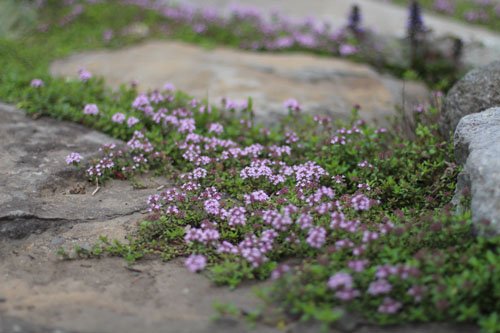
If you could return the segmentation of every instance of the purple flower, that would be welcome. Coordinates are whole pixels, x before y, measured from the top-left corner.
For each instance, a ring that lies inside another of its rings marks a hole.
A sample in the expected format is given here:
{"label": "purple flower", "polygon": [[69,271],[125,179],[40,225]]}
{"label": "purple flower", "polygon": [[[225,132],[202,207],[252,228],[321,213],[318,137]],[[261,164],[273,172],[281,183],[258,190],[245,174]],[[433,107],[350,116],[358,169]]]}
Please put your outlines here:
{"label": "purple flower", "polygon": [[103,32],[103,38],[104,42],[108,43],[109,42],[110,42],[114,35],[113,30],[109,29],[108,29]]}
{"label": "purple flower", "polygon": [[358,52],[358,50],[355,46],[348,44],[342,44],[339,49],[339,52],[341,56],[347,56],[352,55]]}
{"label": "purple flower", "polygon": [[343,301],[349,301],[357,297],[359,297],[360,294],[359,290],[355,289],[347,289],[343,290],[340,290],[336,291],[335,296],[337,298]]}
{"label": "purple flower", "polygon": [[207,263],[206,257],[202,255],[198,255],[194,254],[190,256],[185,260],[185,265],[188,270],[193,273],[199,272],[205,268]]}
{"label": "purple flower", "polygon": [[356,272],[360,272],[364,271],[369,262],[368,260],[352,260],[348,262],[348,267],[354,271]]}
{"label": "purple flower", "polygon": [[372,295],[386,294],[390,292],[392,290],[392,286],[388,281],[384,279],[380,279],[372,282],[370,284],[367,292]]}
{"label": "purple flower", "polygon": [[389,297],[385,297],[387,298],[384,298],[383,303],[379,306],[378,311],[378,312],[388,314],[393,314],[399,311],[402,306],[402,303],[396,301]]}
{"label": "purple flower", "polygon": [[327,283],[328,287],[331,289],[337,289],[341,288],[346,289],[352,289],[353,285],[353,281],[352,276],[348,273],[343,272],[339,272],[334,275],[330,277]]}
{"label": "purple flower", "polygon": [[196,119],[190,118],[187,118],[179,120],[178,128],[178,132],[181,133],[191,133],[196,129],[195,120]]}
{"label": "purple flower", "polygon": [[30,86],[35,88],[39,88],[44,86],[44,82],[40,79],[36,78],[31,81]]}
{"label": "purple flower", "polygon": [[426,108],[425,107],[423,104],[419,104],[414,107],[414,112],[420,114],[424,112]]}
{"label": "purple flower", "polygon": [[411,287],[407,292],[408,295],[413,296],[415,302],[420,302],[422,299],[426,291],[426,287],[422,286],[415,285]]}
{"label": "purple flower", "polygon": [[67,164],[69,165],[73,164],[76,165],[81,162],[82,158],[82,157],[79,153],[73,152],[72,152],[65,159]]}
{"label": "purple flower", "polygon": [[245,218],[246,209],[243,207],[233,207],[235,208],[231,208],[228,212],[228,226],[245,225],[246,223],[246,216]]}
{"label": "purple flower", "polygon": [[366,211],[370,209],[370,199],[364,195],[362,194],[357,194],[351,198],[351,204],[354,209],[358,211]]}
{"label": "purple flower", "polygon": [[249,195],[247,194],[244,195],[245,204],[249,205],[254,203],[257,202],[264,202],[268,200],[269,200],[269,196],[263,191],[262,190],[258,190],[258,191],[253,192],[250,194]]}
{"label": "purple flower", "polygon": [[204,202],[204,209],[206,213],[214,215],[218,215],[220,212],[220,204],[218,200],[214,199],[209,199]]}
{"label": "purple flower", "polygon": [[97,115],[99,112],[98,106],[95,104],[86,104],[84,108],[83,113],[87,115]]}
{"label": "purple flower", "polygon": [[299,103],[296,99],[291,99],[293,98],[286,100],[283,104],[285,108],[290,110],[295,111],[297,112],[301,110],[301,107]]}
{"label": "purple flower", "polygon": [[139,123],[139,119],[135,117],[131,116],[127,119],[127,124],[129,128],[132,127],[138,123]]}
{"label": "purple flower", "polygon": [[126,118],[126,116],[122,113],[116,113],[111,117],[112,122],[120,124],[124,122]]}
{"label": "purple flower", "polygon": [[140,110],[144,110],[145,108],[146,107],[150,105],[150,102],[148,96],[144,94],[139,94],[134,100],[132,104],[132,107]]}
{"label": "purple flower", "polygon": [[320,227],[314,227],[309,230],[308,235],[306,241],[311,247],[319,249],[323,246],[326,240],[326,231],[324,228]]}
{"label": "purple flower", "polygon": [[82,82],[86,82],[92,78],[92,74],[88,71],[82,68],[78,71],[79,77]]}
{"label": "purple flower", "polygon": [[221,124],[217,123],[211,123],[209,127],[209,133],[221,134],[223,132],[224,128]]}
{"label": "purple flower", "polygon": [[312,227],[314,225],[312,224],[313,218],[308,214],[301,214],[297,220],[296,222],[300,227],[302,229],[308,229]]}
{"label": "purple flower", "polygon": [[163,89],[164,90],[168,92],[173,92],[177,89],[175,87],[171,82],[170,84],[169,82],[164,84]]}
{"label": "purple flower", "polygon": [[279,265],[271,274],[271,278],[272,280],[276,280],[280,278],[285,274],[290,271],[290,267],[288,265],[284,264],[283,265]]}
{"label": "purple flower", "polygon": [[435,10],[441,12],[449,14],[451,14],[454,12],[455,8],[453,4],[450,0],[435,0],[433,6]]}
{"label": "purple flower", "polygon": [[227,111],[234,110],[244,110],[248,108],[248,101],[246,100],[237,100],[223,99],[224,106]]}

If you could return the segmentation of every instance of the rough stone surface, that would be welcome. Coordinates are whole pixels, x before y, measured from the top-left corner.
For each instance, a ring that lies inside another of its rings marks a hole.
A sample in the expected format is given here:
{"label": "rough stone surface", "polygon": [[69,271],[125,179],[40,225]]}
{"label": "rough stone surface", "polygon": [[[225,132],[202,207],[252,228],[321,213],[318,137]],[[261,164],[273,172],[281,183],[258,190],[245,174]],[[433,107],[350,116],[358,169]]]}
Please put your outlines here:
{"label": "rough stone surface", "polygon": [[246,99],[252,96],[257,117],[266,122],[287,112],[283,106],[283,101],[292,97],[298,99],[308,111],[342,117],[348,116],[353,106],[357,104],[361,105],[361,115],[368,120],[383,120],[387,116],[395,113],[394,104],[401,104],[404,89],[407,110],[419,102],[427,102],[428,92],[423,85],[415,83],[402,84],[400,80],[379,74],[366,65],[353,63],[345,60],[300,54],[251,53],[232,49],[218,48],[210,50],[191,45],[170,41],[154,41],[116,51],[101,51],[84,53],[57,61],[52,65],[51,70],[54,75],[75,77],[78,69],[84,67],[96,74],[104,77],[110,85],[115,86],[137,80],[141,90],[161,88],[165,82],[172,82],[178,88],[199,98],[207,98],[217,105],[222,97],[233,99]]}
{"label": "rough stone surface", "polygon": [[[72,227],[53,228],[39,235],[31,235],[25,239],[0,241],[0,297],[5,301],[0,303],[0,324],[7,315],[14,326],[14,318],[22,318],[24,322],[17,325],[28,327],[37,326],[80,332],[160,332],[164,333],[233,332],[249,332],[244,323],[226,321],[212,322],[211,318],[214,313],[212,303],[217,300],[221,302],[232,302],[244,309],[250,309],[256,302],[249,286],[233,292],[225,288],[214,288],[204,276],[190,273],[184,267],[182,261],[163,263],[159,261],[143,261],[129,269],[121,258],[105,258],[98,260],[82,260],[60,261],[55,254],[59,246],[70,248],[73,244],[94,243],[100,235],[121,238],[125,233],[126,226],[133,225],[140,217],[140,213],[103,222],[93,222],[77,224]],[[62,245],[53,245],[55,236],[64,240]],[[261,332],[274,332],[274,330],[263,327]],[[1,332],[10,332],[5,328]]]}
{"label": "rough stone surface", "polygon": [[108,220],[116,217],[129,215],[144,209],[146,205],[146,199],[163,180],[159,179],[150,179],[150,189],[132,190],[131,184],[123,181],[109,181],[96,195],[92,196],[94,189],[93,185],[86,182],[83,172],[74,167],[65,165],[65,157],[71,152],[76,151],[87,157],[95,153],[102,144],[113,142],[120,143],[102,134],[72,123],[64,123],[51,119],[31,120],[21,111],[5,105],[0,105],[0,238],[5,236],[15,238],[22,237],[34,232],[39,232],[52,226],[72,222],[99,221]]}
{"label": "rough stone surface", "polygon": [[[471,207],[473,218],[479,232],[486,235],[500,234],[500,108],[492,108],[485,111],[463,117],[458,124],[454,137],[455,143],[455,151],[457,162],[465,166],[459,177],[456,195],[453,202],[458,203],[463,191],[469,189],[471,196]],[[489,226],[481,222],[488,221]]]}
{"label": "rough stone surface", "polygon": [[471,71],[463,78],[453,86],[446,97],[444,107],[443,117],[441,126],[445,135],[454,131],[461,118],[467,115],[483,111],[492,107],[500,106],[500,61],[495,61],[486,66],[480,67]]}

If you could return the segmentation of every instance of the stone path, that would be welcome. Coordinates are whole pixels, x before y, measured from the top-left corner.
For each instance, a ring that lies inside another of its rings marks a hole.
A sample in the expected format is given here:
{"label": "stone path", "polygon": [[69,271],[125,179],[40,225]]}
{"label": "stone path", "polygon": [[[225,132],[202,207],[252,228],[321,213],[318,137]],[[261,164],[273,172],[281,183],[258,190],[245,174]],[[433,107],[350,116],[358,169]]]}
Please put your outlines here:
{"label": "stone path", "polygon": [[368,120],[382,120],[386,117],[395,113],[395,105],[401,104],[404,90],[407,110],[419,102],[425,102],[428,96],[428,90],[421,84],[411,82],[404,85],[400,80],[377,73],[367,65],[354,63],[346,60],[301,54],[286,54],[256,53],[224,48],[217,48],[209,50],[196,46],[173,41],[153,41],[116,51],[98,51],[79,54],[56,62],[52,65],[51,70],[54,75],[76,77],[77,70],[83,67],[104,78],[112,86],[137,80],[141,90],[161,88],[166,81],[174,83],[178,88],[199,98],[208,97],[212,103],[218,104],[222,96],[232,99],[245,99],[252,96],[257,116],[268,122],[287,112],[283,106],[283,101],[293,97],[303,104],[303,108],[313,113],[328,114],[338,117],[347,117],[354,105],[361,104],[361,115]]}
{"label": "stone path", "polygon": [[[227,13],[232,4],[236,3],[241,6],[248,6],[258,8],[264,13],[276,9],[293,18],[302,19],[308,16],[325,20],[331,23],[333,27],[345,26],[347,15],[352,5],[357,4],[361,7],[364,24],[380,34],[398,37],[404,36],[407,22],[407,12],[406,8],[382,1],[370,0],[336,0],[332,1],[320,0],[237,0],[184,0],[184,2],[197,6],[213,7]],[[430,27],[438,35],[447,35],[451,34],[459,37],[469,44],[465,49],[465,61],[475,66],[486,64],[500,58],[500,35],[486,29],[461,22],[448,18],[425,12],[424,20],[426,25]],[[483,43],[487,48],[483,48],[475,43]]]}

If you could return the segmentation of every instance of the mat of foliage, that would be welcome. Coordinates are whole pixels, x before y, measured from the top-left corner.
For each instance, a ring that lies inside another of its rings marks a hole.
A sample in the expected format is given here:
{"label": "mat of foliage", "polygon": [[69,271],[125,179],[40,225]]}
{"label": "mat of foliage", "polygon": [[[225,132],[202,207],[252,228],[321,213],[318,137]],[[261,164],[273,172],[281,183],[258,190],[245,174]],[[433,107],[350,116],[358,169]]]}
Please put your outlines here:
{"label": "mat of foliage", "polygon": [[216,283],[236,288],[242,281],[272,279],[277,281],[263,296],[267,303],[276,306],[290,319],[315,319],[330,325],[342,315],[338,307],[360,313],[369,320],[379,324],[438,321],[473,322],[481,326],[484,332],[497,332],[500,326],[498,252],[499,237],[476,237],[471,226],[469,211],[457,216],[448,204],[454,192],[458,168],[453,162],[452,143],[444,140],[437,131],[438,108],[420,109],[386,129],[368,125],[354,115],[352,121],[341,121],[324,116],[309,116],[293,98],[283,103],[290,115],[269,129],[253,121],[252,100],[238,101],[226,99],[219,106],[193,99],[168,84],[156,91],[141,95],[130,86],[114,92],[104,87],[104,82],[85,70],[80,71],[78,80],[53,79],[46,72],[51,59],[77,51],[103,45],[98,24],[92,25],[83,17],[66,28],[22,40],[0,41],[0,99],[16,103],[34,117],[47,116],[74,121],[102,131],[127,142],[125,146],[104,145],[95,158],[85,158],[74,152],[67,159],[68,164],[74,164],[94,183],[104,187],[109,178],[137,181],[142,173],[162,175],[171,180],[171,185],[148,198],[150,213],[126,244],[103,238],[91,251],[78,250],[81,255],[100,256],[107,254],[122,256],[132,263],[147,255],[167,259],[184,256],[187,269],[205,274]]}

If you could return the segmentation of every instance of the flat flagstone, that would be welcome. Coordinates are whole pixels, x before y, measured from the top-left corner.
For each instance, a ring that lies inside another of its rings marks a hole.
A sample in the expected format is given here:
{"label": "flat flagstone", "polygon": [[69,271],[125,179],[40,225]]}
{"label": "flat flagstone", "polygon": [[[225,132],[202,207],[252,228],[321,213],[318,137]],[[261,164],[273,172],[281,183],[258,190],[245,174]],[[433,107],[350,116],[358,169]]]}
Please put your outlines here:
{"label": "flat flagstone", "polygon": [[426,102],[428,95],[427,89],[421,83],[409,82],[404,85],[400,80],[378,73],[367,65],[354,63],[346,60],[302,54],[286,54],[256,53],[224,48],[206,49],[196,46],[173,41],[151,41],[116,51],[106,50],[82,53],[54,62],[51,67],[52,74],[57,76],[76,77],[78,69],[84,68],[99,76],[103,76],[107,83],[113,87],[136,80],[140,90],[155,89],[161,88],[165,82],[171,82],[178,88],[198,98],[208,98],[213,104],[219,104],[222,97],[233,99],[245,99],[252,97],[257,117],[267,122],[287,113],[282,102],[290,98],[296,98],[308,112],[345,118],[349,116],[354,105],[360,105],[362,118],[383,121],[387,116],[395,114],[395,105],[401,104],[404,96],[407,110],[416,104]]}

